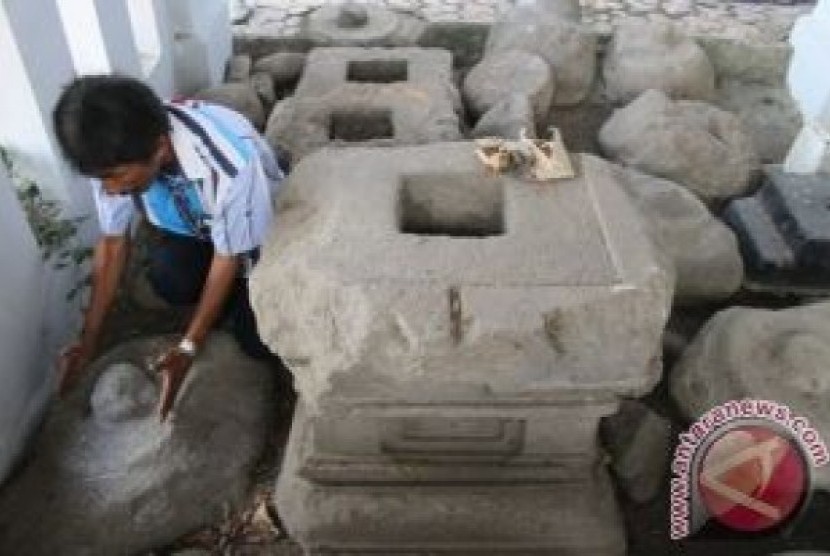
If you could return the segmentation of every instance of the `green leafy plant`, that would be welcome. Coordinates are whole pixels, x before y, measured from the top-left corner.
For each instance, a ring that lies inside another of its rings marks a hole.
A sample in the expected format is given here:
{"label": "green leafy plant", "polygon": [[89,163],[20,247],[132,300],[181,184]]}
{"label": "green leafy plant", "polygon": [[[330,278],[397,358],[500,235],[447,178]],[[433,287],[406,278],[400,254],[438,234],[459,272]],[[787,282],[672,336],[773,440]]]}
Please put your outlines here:
{"label": "green leafy plant", "polygon": [[[15,187],[17,196],[29,223],[34,237],[41,250],[44,260],[51,263],[55,269],[63,269],[71,266],[80,270],[85,261],[91,257],[93,251],[79,242],[78,233],[81,226],[89,217],[65,217],[58,201],[45,197],[41,187],[31,178],[22,174],[9,151],[5,147],[0,147],[0,162],[6,169]],[[90,284],[91,276],[87,273],[67,292],[67,299],[72,300]]]}

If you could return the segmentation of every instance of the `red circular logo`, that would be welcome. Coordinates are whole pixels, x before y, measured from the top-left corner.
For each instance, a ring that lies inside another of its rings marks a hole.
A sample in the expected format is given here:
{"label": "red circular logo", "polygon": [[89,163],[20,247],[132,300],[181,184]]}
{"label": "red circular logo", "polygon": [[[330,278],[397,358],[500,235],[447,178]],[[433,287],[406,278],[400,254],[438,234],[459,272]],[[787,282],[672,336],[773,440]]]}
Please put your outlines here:
{"label": "red circular logo", "polygon": [[741,531],[758,532],[774,527],[788,519],[799,506],[807,494],[809,468],[801,450],[793,441],[762,425],[748,425],[735,428],[726,432],[709,446],[700,463],[698,471],[698,484],[703,504],[717,521],[730,528]]}

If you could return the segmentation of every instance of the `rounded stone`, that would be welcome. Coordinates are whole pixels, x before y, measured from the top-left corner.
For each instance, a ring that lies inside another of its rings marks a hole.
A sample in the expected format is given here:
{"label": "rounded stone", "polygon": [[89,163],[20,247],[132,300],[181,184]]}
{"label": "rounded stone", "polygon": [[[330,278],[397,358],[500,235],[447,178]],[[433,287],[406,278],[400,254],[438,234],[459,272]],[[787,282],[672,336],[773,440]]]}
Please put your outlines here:
{"label": "rounded stone", "polygon": [[99,422],[106,422],[115,423],[144,418],[151,414],[157,397],[156,387],[150,378],[138,367],[130,363],[115,363],[104,370],[96,382],[90,401],[93,413]]}
{"label": "rounded stone", "polygon": [[253,66],[253,73],[268,73],[272,78],[275,86],[281,88],[296,82],[300,77],[303,71],[306,60],[306,54],[295,52],[278,52],[263,57],[256,61]]}
{"label": "rounded stone", "polygon": [[369,23],[369,15],[366,7],[354,4],[345,4],[339,8],[339,11],[337,19],[337,26],[341,28],[352,29],[364,27]]}
{"label": "rounded stone", "polygon": [[528,96],[536,118],[540,120],[546,118],[554,92],[554,78],[548,64],[540,57],[534,54],[517,50],[510,50],[490,54],[481,62],[471,69],[466,78],[463,86],[464,96],[470,111],[477,117],[487,112],[497,104],[513,95]]}
{"label": "rounded stone", "polygon": [[[324,5],[310,14],[305,22],[306,35],[319,46],[353,46],[388,43],[389,42],[400,43],[398,36],[402,31],[403,24],[401,15],[379,6],[350,4],[345,6],[335,5]],[[414,39],[408,42],[415,43]]]}
{"label": "rounded stone", "polygon": [[703,102],[695,101],[673,101],[660,91],[649,90],[625,107],[616,111],[600,129],[599,142],[604,153],[611,159],[649,174],[672,180],[686,187],[707,204],[714,204],[748,192],[751,186],[751,181],[758,169],[759,160],[752,141],[735,115]]}
{"label": "rounded stone", "polygon": [[830,407],[826,402],[830,393],[830,375],[826,372],[830,354],[830,303],[826,302],[780,310],[735,307],[719,312],[707,323],[685,352],[671,373],[671,392],[679,407],[687,418],[694,420],[713,407],[730,400],[753,399],[769,400],[784,404],[797,414],[809,417],[817,431],[827,430],[830,420]]}
{"label": "rounded stone", "polygon": [[617,27],[609,46],[603,66],[603,75],[608,97],[615,102],[629,102],[648,89],[658,89],[675,99],[709,100],[715,96],[715,70],[706,53],[693,39],[685,35],[676,25],[666,22],[648,22],[626,21]]}
{"label": "rounded stone", "polygon": [[258,93],[249,81],[245,83],[227,83],[199,91],[195,94],[193,98],[203,100],[221,105],[236,111],[245,116],[255,128],[262,129],[266,121],[266,114]]}
{"label": "rounded stone", "polygon": [[494,24],[489,34],[486,49],[487,57],[498,51],[520,50],[536,54],[544,59],[550,66],[556,80],[556,88],[552,103],[557,106],[565,106],[577,104],[585,99],[592,89],[595,78],[597,58],[597,37],[583,28],[580,24],[565,18],[554,16],[538,10],[515,10],[504,21]]}
{"label": "rounded stone", "polygon": [[509,139],[518,139],[523,130],[527,138],[536,138],[536,126],[533,111],[526,96],[518,95],[511,95],[496,104],[480,118],[472,132],[472,136],[477,138],[488,137],[501,137]]}
{"label": "rounded stone", "polygon": [[674,182],[641,173],[629,168],[618,167],[615,173],[645,217],[648,225],[648,232],[654,242],[672,264],[676,280],[674,298],[675,304],[686,305],[729,298],[740,289],[744,275],[743,263],[734,233],[710,213],[706,206],[689,191]]}

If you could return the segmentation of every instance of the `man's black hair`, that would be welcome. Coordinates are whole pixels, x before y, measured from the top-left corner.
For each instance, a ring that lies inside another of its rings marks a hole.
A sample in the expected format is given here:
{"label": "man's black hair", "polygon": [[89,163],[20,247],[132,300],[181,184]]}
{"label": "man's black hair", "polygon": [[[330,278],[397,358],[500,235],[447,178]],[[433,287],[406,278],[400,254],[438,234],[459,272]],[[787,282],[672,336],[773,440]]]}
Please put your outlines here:
{"label": "man's black hair", "polygon": [[147,85],[133,78],[109,75],[79,77],[72,81],[62,93],[53,112],[53,124],[58,141],[67,159],[82,174],[94,176],[121,164],[148,161],[158,147],[158,139],[169,130],[168,118],[163,102]]}

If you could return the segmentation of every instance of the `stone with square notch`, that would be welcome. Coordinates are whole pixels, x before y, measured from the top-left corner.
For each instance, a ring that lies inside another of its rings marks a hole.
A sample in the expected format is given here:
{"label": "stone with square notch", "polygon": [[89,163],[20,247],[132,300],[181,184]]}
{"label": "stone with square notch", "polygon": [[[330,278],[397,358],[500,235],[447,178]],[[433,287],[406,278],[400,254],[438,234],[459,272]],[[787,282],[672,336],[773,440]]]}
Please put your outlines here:
{"label": "stone with square notch", "polygon": [[460,139],[460,96],[452,81],[452,61],[450,52],[438,49],[404,48],[389,49],[373,48],[323,48],[312,51],[308,56],[303,76],[290,103],[272,114],[265,132],[271,143],[289,151],[295,161],[323,146],[353,146],[357,143],[384,146],[415,144]]}
{"label": "stone with square notch", "polygon": [[656,352],[673,288],[658,259],[638,214],[608,163],[590,156],[576,157],[579,177],[540,186],[508,176],[488,177],[475,155],[473,143],[461,142],[392,149],[357,148],[319,152],[296,167],[288,183],[273,240],[266,246],[252,278],[252,294],[263,339],[297,369],[298,387],[313,408],[344,381],[362,395],[401,396],[402,391],[429,397],[443,384],[513,395],[585,389],[601,392],[636,393],[650,389],[654,377],[644,370]]}
{"label": "stone with square notch", "polygon": [[280,514],[292,535],[310,554],[328,550],[389,553],[394,549],[462,554],[534,551],[599,556],[624,554],[624,534],[596,438],[601,417],[615,413],[620,395],[641,395],[658,381],[660,340],[673,289],[638,214],[608,163],[585,154],[574,159],[580,177],[540,185],[509,176],[488,176],[475,154],[475,143],[459,142],[385,149],[359,148],[320,151],[303,159],[289,178],[276,227],[250,282],[260,334],[293,370],[302,405],[294,421],[286,464],[276,488]]}

